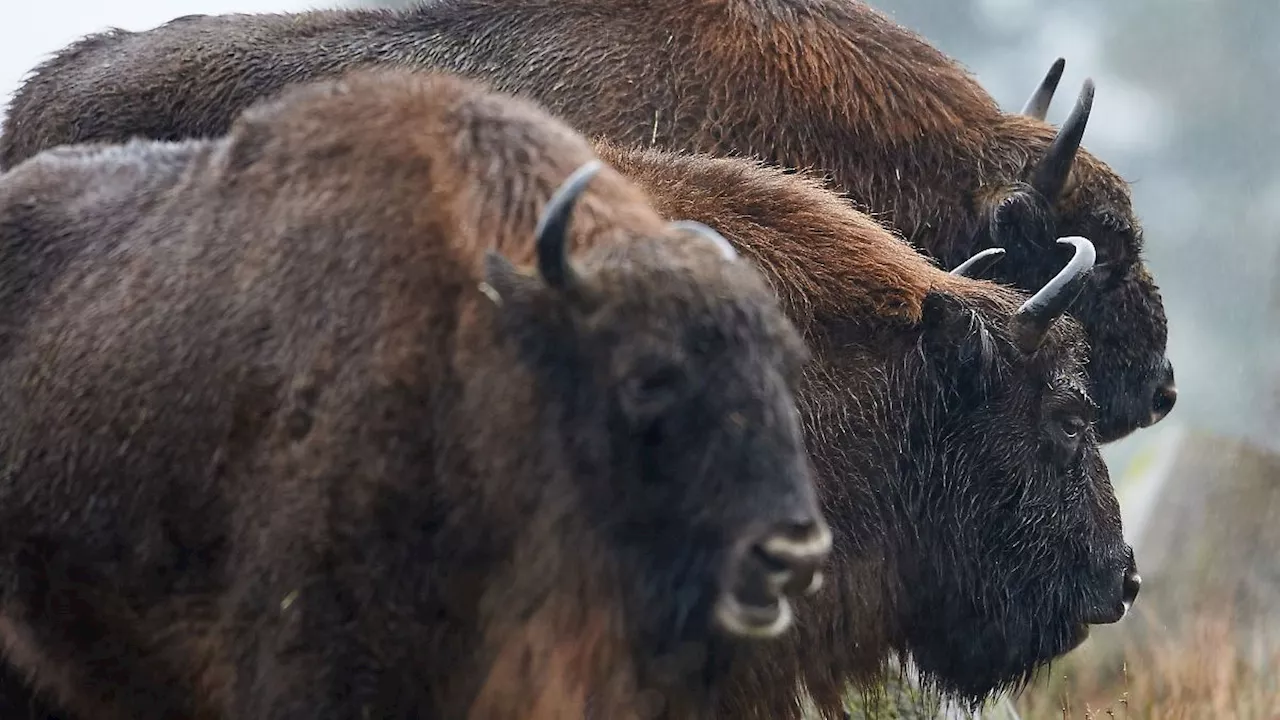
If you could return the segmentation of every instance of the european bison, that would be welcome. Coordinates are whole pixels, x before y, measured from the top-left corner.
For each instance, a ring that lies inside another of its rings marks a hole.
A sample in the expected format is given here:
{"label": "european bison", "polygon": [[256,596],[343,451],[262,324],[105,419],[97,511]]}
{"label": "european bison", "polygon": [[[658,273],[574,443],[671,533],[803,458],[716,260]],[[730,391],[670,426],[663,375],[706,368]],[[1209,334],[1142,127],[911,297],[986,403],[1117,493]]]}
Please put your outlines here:
{"label": "european bison", "polygon": [[[1016,683],[1037,665],[1075,645],[1091,622],[1115,621],[1140,587],[1131,554],[1121,539],[1117,508],[1090,429],[1080,426],[1092,414],[1080,367],[1084,353],[1079,330],[1067,319],[1042,334],[1038,331],[1078,289],[1090,246],[1080,241],[1081,262],[1067,275],[1074,283],[1047,309],[1035,301],[1019,316],[1017,294],[938,271],[903,243],[812,181],[742,161],[626,151],[603,143],[596,152],[643,188],[667,217],[693,217],[719,228],[759,265],[819,353],[802,398],[823,501],[834,523],[836,551],[828,590],[799,609],[799,634],[755,658],[735,662],[719,718],[798,718],[797,688],[803,688],[829,716],[839,717],[840,697],[847,684],[873,681],[890,649],[908,653],[944,688],[971,698]],[[966,264],[972,270],[999,253],[989,251]],[[574,661],[553,655],[545,661],[553,667]],[[499,669],[518,663],[509,652]],[[1029,354],[1016,347],[1018,337],[1028,342]]]}
{"label": "european bison", "polygon": [[[841,718],[841,700],[850,685],[873,683],[892,649],[913,659],[932,682],[955,696],[975,701],[1023,682],[1036,667],[1078,645],[1091,624],[1117,622],[1135,599],[1141,584],[1131,549],[1123,540],[1119,510],[1091,423],[1096,411],[1085,386],[1085,340],[1076,322],[1061,314],[1086,284],[1094,248],[1082,237],[1059,241],[1075,251],[1065,268],[1032,298],[998,286],[943,272],[815,181],[743,160],[629,151],[597,143],[599,156],[650,193],[655,207],[667,217],[691,218],[714,227],[763,270],[815,353],[801,399],[821,500],[835,537],[825,588],[797,608],[797,631],[737,662],[717,717],[726,720],[795,720],[801,716],[797,690],[811,696],[825,717]],[[1000,251],[987,251],[968,266],[988,265]]]}
{"label": "european bison", "polygon": [[[1104,163],[1079,147],[1094,95],[1089,83],[1060,133],[1037,117],[1005,113],[966,71],[920,38],[859,2],[838,0],[449,0],[401,11],[353,10],[267,15],[187,16],[146,32],[111,31],[82,39],[39,67],[15,96],[0,147],[0,163],[10,165],[54,144],[144,136],[166,140],[222,134],[243,107],[294,82],[373,64],[440,68],[486,79],[499,89],[534,98],[584,133],[631,144],[716,154],[754,155],[789,168],[815,168],[833,175],[838,189],[883,218],[916,246],[951,267],[986,247],[1005,247],[1009,257],[993,268],[993,277],[1031,292],[1042,286],[1070,256],[1053,242],[1060,234],[1091,237],[1102,259],[1072,312],[1084,327],[1094,356],[1087,369],[1099,408],[1098,437],[1108,442],[1165,417],[1176,399],[1172,367],[1165,356],[1167,325],[1160,294],[1141,258],[1143,238],[1126,183]],[[1046,107],[1062,68],[1056,68],[1026,110],[1034,114]]]}
{"label": "european bison", "polygon": [[448,76],[387,72],[298,88],[246,112],[223,140],[78,146],[48,151],[0,177],[0,348],[0,453],[0,639],[8,660],[84,718],[366,718],[580,716],[588,710],[619,718],[657,692],[672,707],[695,707],[744,637],[779,635],[791,622],[787,596],[815,587],[831,535],[817,508],[793,394],[807,351],[757,271],[716,235],[695,224],[668,225],[636,187],[599,163],[585,139],[537,109]]}

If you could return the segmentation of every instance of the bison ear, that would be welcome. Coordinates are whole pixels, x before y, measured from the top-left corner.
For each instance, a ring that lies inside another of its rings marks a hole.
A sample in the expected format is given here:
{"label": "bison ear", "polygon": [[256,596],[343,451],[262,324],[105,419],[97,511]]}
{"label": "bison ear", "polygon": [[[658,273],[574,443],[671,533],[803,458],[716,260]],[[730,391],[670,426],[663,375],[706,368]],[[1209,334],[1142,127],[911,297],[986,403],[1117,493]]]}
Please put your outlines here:
{"label": "bison ear", "polygon": [[939,291],[929,291],[922,302],[922,340],[928,355],[953,373],[958,368],[986,367],[994,357],[994,343],[982,317],[953,294]]}
{"label": "bison ear", "polygon": [[523,273],[504,256],[492,250],[487,250],[484,259],[484,280],[479,286],[480,291],[496,304],[500,306],[520,302],[535,292],[541,283],[533,276]]}
{"label": "bison ear", "polygon": [[1039,253],[1052,244],[1056,238],[1056,228],[1051,208],[1041,195],[1025,184],[1019,184],[1002,194],[989,212],[988,230],[992,246],[1007,249],[1012,257],[1006,259],[1003,265],[1016,265],[1021,260],[1018,256],[1027,253]]}
{"label": "bison ear", "polygon": [[956,296],[950,293],[935,290],[927,293],[922,302],[921,323],[927,342],[938,342],[948,345],[954,345],[953,341],[962,338],[967,332],[967,310]]}

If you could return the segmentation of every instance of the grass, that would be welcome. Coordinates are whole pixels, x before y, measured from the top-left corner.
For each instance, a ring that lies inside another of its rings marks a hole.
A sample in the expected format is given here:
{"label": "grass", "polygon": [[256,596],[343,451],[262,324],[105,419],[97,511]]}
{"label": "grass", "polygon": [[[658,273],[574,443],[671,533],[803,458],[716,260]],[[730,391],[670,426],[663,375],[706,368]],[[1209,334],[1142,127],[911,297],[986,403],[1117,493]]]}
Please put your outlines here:
{"label": "grass", "polygon": [[1087,644],[1056,664],[1017,699],[1017,708],[1023,719],[1116,720],[1280,720],[1280,635],[1272,634],[1269,642],[1262,639],[1259,628],[1248,629],[1236,623],[1221,608],[1231,608],[1231,603],[1205,604],[1172,627],[1138,610],[1120,626],[1101,629]]}
{"label": "grass", "polygon": [[[1012,703],[1021,720],[1280,720],[1280,617],[1274,605],[1242,601],[1249,593],[1239,592],[1233,597],[1199,597],[1188,608],[1173,601],[1138,603],[1130,616],[1117,625],[1096,628],[1089,642],[1043,671]],[[854,720],[941,720],[935,700],[903,678],[888,678],[877,699],[851,696],[848,717]],[[995,703],[981,713],[983,720],[1008,718],[1007,704]]]}

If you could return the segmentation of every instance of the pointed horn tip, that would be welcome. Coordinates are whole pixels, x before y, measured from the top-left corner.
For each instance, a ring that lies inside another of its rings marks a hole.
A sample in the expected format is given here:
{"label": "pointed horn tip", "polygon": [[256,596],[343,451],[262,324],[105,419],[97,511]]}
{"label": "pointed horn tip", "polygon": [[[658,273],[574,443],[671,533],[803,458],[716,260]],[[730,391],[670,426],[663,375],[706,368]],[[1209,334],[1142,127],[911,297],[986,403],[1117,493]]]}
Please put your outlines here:
{"label": "pointed horn tip", "polygon": [[1006,254],[1006,249],[997,247],[993,247],[979,252],[951,270],[949,274],[962,277],[971,277],[975,274],[986,270]]}
{"label": "pointed horn tip", "polygon": [[579,199],[594,176],[605,166],[599,159],[593,159],[580,166],[569,175],[552,194],[535,228],[535,242],[537,246],[538,264],[543,277],[550,285],[563,288],[572,283],[573,274],[566,257],[566,240],[571,214]]}
{"label": "pointed horn tip", "polygon": [[1061,79],[1065,65],[1065,59],[1060,57],[1053,62],[1036,89],[1024,104],[1020,112],[1024,115],[1040,120],[1044,120],[1048,110]]}
{"label": "pointed horn tip", "polygon": [[1065,66],[1065,58],[1059,57],[1052,63],[1047,75],[1047,77],[1056,84],[1056,81],[1060,79],[1064,72]]}
{"label": "pointed horn tip", "polygon": [[576,184],[585,183],[585,181],[591,179],[603,169],[604,163],[599,158],[589,160],[578,167],[562,182],[561,187],[568,187]]}
{"label": "pointed horn tip", "polygon": [[732,260],[739,257],[737,251],[731,243],[713,228],[697,221],[688,220],[672,221],[670,225],[673,229],[690,232],[711,243],[717,248],[725,259]]}
{"label": "pointed horn tip", "polygon": [[1086,268],[1092,268],[1096,261],[1096,249],[1093,243],[1089,239],[1082,236],[1067,236],[1056,239],[1056,242],[1061,245],[1069,245],[1074,247],[1076,252],[1075,257],[1080,259],[1081,263],[1086,265]]}
{"label": "pointed horn tip", "polygon": [[1077,128],[1079,132],[1083,133],[1084,128],[1090,116],[1095,94],[1095,85],[1091,78],[1086,78],[1082,83],[1081,89],[1070,115],[1063,125],[1063,130],[1072,127]]}
{"label": "pointed horn tip", "polygon": [[1070,114],[1053,139],[1045,156],[1037,167],[1031,185],[1053,204],[1066,185],[1090,117],[1094,94],[1094,85],[1091,78],[1086,78],[1076,102]]}
{"label": "pointed horn tip", "polygon": [[535,229],[535,237],[542,237],[548,225],[560,219],[558,215],[571,208],[582,193],[589,182],[604,166],[600,160],[594,159],[580,166],[569,175],[552,194]]}
{"label": "pointed horn tip", "polygon": [[1092,103],[1094,97],[1096,86],[1092,78],[1086,77],[1082,83],[1082,88],[1080,94],[1080,101],[1083,103]]}
{"label": "pointed horn tip", "polygon": [[1056,239],[1059,245],[1069,245],[1075,248],[1072,259],[1039,291],[1021,305],[1015,313],[1012,328],[1015,342],[1024,353],[1031,354],[1040,346],[1050,325],[1066,311],[1068,307],[1084,288],[1087,276],[1093,267],[1096,253],[1093,243],[1083,236],[1067,236]]}

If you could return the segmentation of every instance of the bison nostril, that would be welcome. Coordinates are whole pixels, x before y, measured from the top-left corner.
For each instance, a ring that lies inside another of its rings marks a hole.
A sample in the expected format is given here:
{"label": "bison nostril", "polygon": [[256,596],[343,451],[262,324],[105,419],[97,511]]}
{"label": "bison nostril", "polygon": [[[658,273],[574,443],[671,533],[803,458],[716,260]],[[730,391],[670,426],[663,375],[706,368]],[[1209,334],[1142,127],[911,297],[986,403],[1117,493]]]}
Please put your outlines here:
{"label": "bison nostril", "polygon": [[819,563],[823,561],[831,549],[832,537],[829,527],[820,519],[813,518],[799,521],[790,521],[781,524],[758,545],[770,557],[792,564]]}
{"label": "bison nostril", "polygon": [[1152,404],[1153,422],[1159,421],[1168,415],[1175,405],[1177,397],[1177,387],[1171,384],[1169,385],[1163,385],[1157,388],[1154,395]]}
{"label": "bison nostril", "polygon": [[1141,584],[1141,576],[1135,571],[1130,571],[1125,574],[1122,587],[1122,600],[1125,605],[1126,611],[1135,602],[1140,590]]}
{"label": "bison nostril", "polygon": [[831,544],[831,533],[826,523],[819,519],[784,523],[754,546],[752,553],[757,558],[758,566],[770,575],[772,588],[780,592],[790,594],[812,594],[822,586],[820,567],[830,552]]}
{"label": "bison nostril", "polygon": [[1172,366],[1170,362],[1166,360],[1163,367],[1160,380],[1153,393],[1151,409],[1152,413],[1151,422],[1153,424],[1160,421],[1170,413],[1176,403],[1177,395],[1177,389]]}

